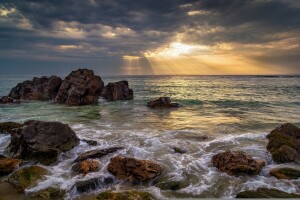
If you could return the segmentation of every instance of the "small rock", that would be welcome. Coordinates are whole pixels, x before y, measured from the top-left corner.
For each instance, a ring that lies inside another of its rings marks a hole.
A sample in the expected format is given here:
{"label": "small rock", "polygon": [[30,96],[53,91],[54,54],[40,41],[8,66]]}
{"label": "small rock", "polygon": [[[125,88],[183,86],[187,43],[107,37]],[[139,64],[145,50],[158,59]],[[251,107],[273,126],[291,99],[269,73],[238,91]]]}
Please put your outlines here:
{"label": "small rock", "polygon": [[167,181],[163,182],[160,182],[154,185],[157,187],[161,189],[162,190],[174,190],[172,191],[179,190],[181,187],[181,182],[177,181]]}
{"label": "small rock", "polygon": [[90,172],[94,172],[99,170],[100,165],[98,161],[90,159],[86,160],[85,160],[75,164],[72,168],[73,171],[83,174],[86,174]]}
{"label": "small rock", "polygon": [[58,189],[60,188],[48,187],[50,188],[43,189],[36,192],[32,192],[30,193],[26,196],[26,200],[63,200],[65,195],[65,191]]}
{"label": "small rock", "polygon": [[256,190],[250,190],[241,192],[236,195],[236,198],[300,198],[300,194],[287,193],[280,190],[275,189],[263,188],[259,188],[255,191]]}
{"label": "small rock", "polygon": [[93,191],[97,189],[108,188],[113,182],[113,178],[111,177],[100,177],[98,178],[94,178],[87,180],[74,183],[76,184],[72,187],[72,191],[73,189],[77,190],[75,191],[81,194],[83,193],[87,193]]}
{"label": "small rock", "polygon": [[179,147],[172,147],[172,148],[176,154],[177,153],[182,154],[187,153],[187,150],[183,149]]}
{"label": "small rock", "polygon": [[5,158],[4,156],[4,158],[0,156],[0,176],[5,175],[12,173],[17,166],[23,161],[19,159],[17,159]]}
{"label": "small rock", "polygon": [[161,97],[157,99],[149,102],[147,104],[148,107],[153,108],[171,108],[177,107],[181,106],[177,103],[171,103],[171,99],[168,97]]}
{"label": "small rock", "polygon": [[133,90],[128,88],[130,87],[129,86],[127,81],[120,81],[118,82],[112,83],[108,83],[108,84],[104,89],[102,92],[101,96],[109,100],[132,100],[133,98]]}
{"label": "small rock", "polygon": [[97,141],[84,139],[82,139],[80,140],[86,143],[91,146],[96,146],[97,145]]}
{"label": "small rock", "polygon": [[15,129],[19,128],[23,126],[24,125],[19,123],[13,122],[1,122],[0,125],[0,133],[11,133],[13,129]]}
{"label": "small rock", "polygon": [[97,196],[94,200],[153,200],[155,199],[150,193],[141,191],[129,191],[119,192],[107,191],[99,194]]}
{"label": "small rock", "polygon": [[82,154],[75,159],[75,162],[79,162],[87,159],[98,158],[100,158],[110,153],[113,153],[121,149],[124,149],[120,147],[114,147],[110,148],[97,150],[94,150],[88,151]]}
{"label": "small rock", "polygon": [[107,168],[108,171],[119,179],[128,181],[134,183],[145,182],[156,177],[160,175],[162,171],[161,167],[157,164],[151,161],[147,160],[140,160],[133,158],[129,158],[117,156],[118,157],[111,158],[109,164]]}
{"label": "small rock", "polygon": [[275,177],[279,179],[288,179],[286,180],[296,179],[300,178],[300,170],[295,169],[287,167],[283,168],[277,168],[273,169],[270,171],[270,175]]}

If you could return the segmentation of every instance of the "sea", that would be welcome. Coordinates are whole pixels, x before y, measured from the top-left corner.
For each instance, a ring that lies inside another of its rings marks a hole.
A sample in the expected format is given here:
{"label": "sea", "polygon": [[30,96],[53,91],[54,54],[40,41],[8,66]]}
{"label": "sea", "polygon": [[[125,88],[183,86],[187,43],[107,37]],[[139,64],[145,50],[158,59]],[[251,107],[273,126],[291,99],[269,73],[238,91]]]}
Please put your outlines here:
{"label": "sea", "polygon": [[[234,198],[238,192],[261,187],[274,188],[289,192],[300,193],[300,180],[279,180],[269,175],[269,170],[277,167],[288,166],[300,169],[299,164],[277,164],[273,162],[270,154],[266,149],[267,142],[266,135],[273,129],[286,122],[292,123],[300,127],[300,76],[101,76],[104,83],[127,80],[134,93],[134,99],[126,101],[107,101],[100,98],[97,105],[70,107],[45,101],[29,101],[16,105],[0,105],[0,122],[13,121],[21,123],[30,120],[60,121],[67,124],[75,131],[79,138],[98,141],[98,147],[90,146],[83,141],[71,151],[61,154],[58,161],[50,166],[45,167],[52,172],[35,186],[26,190],[26,192],[37,191],[50,186],[58,187],[67,191],[66,199],[83,199],[87,196],[96,194],[106,190],[140,190],[149,192],[159,199],[194,198]],[[181,186],[180,190],[161,190],[151,182],[138,185],[132,185],[125,182],[117,182],[108,188],[99,188],[84,195],[78,193],[73,185],[77,182],[94,178],[111,176],[106,169],[110,159],[116,156],[123,156],[154,161],[162,166],[163,172],[160,179],[167,181],[179,181]],[[212,156],[226,150],[241,150],[254,157],[264,159],[267,163],[259,175],[251,176],[230,176],[217,170],[211,163]],[[74,174],[71,169],[74,159],[79,155],[89,150],[124,146],[124,150],[100,158],[101,170],[84,176]],[[16,84],[25,80],[30,80],[34,76],[0,76],[0,96],[5,96]],[[147,102],[162,96],[171,97],[172,101],[179,103],[182,107],[171,109],[151,109],[146,106]],[[22,195],[15,194],[11,188],[3,183],[0,187],[0,196],[10,199],[21,199]],[[0,134],[0,155],[4,152],[10,140],[10,136]],[[182,154],[174,152],[173,147],[179,147],[187,152]]]}

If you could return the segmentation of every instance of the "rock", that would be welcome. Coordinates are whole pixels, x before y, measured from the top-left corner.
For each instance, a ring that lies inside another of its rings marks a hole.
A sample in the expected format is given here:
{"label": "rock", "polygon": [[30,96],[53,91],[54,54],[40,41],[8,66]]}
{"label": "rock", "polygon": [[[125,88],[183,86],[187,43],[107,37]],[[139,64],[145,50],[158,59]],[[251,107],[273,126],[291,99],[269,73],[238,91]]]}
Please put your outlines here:
{"label": "rock", "polygon": [[97,141],[84,139],[82,139],[80,140],[86,143],[91,146],[96,146],[97,145]]}
{"label": "rock", "polygon": [[12,98],[8,96],[3,96],[5,97],[1,97],[0,100],[0,104],[20,104],[20,101],[12,99]]}
{"label": "rock", "polygon": [[128,181],[134,183],[145,182],[158,176],[162,173],[162,171],[161,167],[157,164],[151,161],[147,160],[140,160],[133,158],[129,158],[117,156],[118,157],[111,158],[109,164],[107,168],[108,171],[119,179]]}
{"label": "rock", "polygon": [[85,160],[75,164],[72,168],[73,171],[83,174],[86,174],[90,172],[94,172],[99,170],[100,165],[98,161],[90,159],[86,160]]}
{"label": "rock", "polygon": [[298,194],[288,193],[275,189],[262,188],[258,188],[256,191],[252,190],[245,191],[241,192],[236,195],[236,198],[300,198],[300,195]]}
{"label": "rock", "polygon": [[241,151],[224,151],[226,152],[219,153],[213,156],[211,161],[214,167],[215,167],[220,170],[220,171],[225,172],[229,175],[233,175],[237,176],[242,174],[253,175],[259,174],[262,168],[263,163],[262,162],[258,162],[250,156]]}
{"label": "rock", "polygon": [[75,162],[78,162],[83,161],[87,159],[98,158],[100,158],[110,153],[113,153],[121,149],[124,149],[120,147],[113,147],[111,148],[96,150],[94,150],[88,151],[82,154],[75,159]]}
{"label": "rock", "polygon": [[118,82],[112,83],[108,83],[108,84],[104,89],[102,92],[101,96],[109,100],[132,100],[133,98],[133,90],[128,88],[130,87],[129,86],[127,81],[120,81]]}
{"label": "rock", "polygon": [[9,147],[10,152],[14,153],[15,156],[20,158],[34,160],[46,165],[51,164],[56,161],[59,153],[67,151],[79,144],[79,140],[74,131],[66,124],[59,122],[30,121],[26,122],[24,127],[17,132],[11,134],[11,141]]}
{"label": "rock", "polygon": [[267,139],[269,140],[267,145],[267,149],[272,155],[273,160],[278,163],[295,162],[300,162],[300,129],[297,127],[289,123],[287,123],[278,127],[271,131],[271,133],[267,135]]}
{"label": "rock", "polygon": [[153,108],[171,108],[177,107],[181,106],[177,103],[171,103],[171,99],[168,97],[161,97],[157,99],[149,102],[147,104],[148,107]]}
{"label": "rock", "polygon": [[89,192],[93,191],[97,189],[108,188],[113,182],[113,178],[111,177],[101,177],[97,178],[93,178],[88,180],[77,182],[75,184],[72,188],[72,190],[76,189],[76,192],[80,193],[80,194]]}
{"label": "rock", "polygon": [[172,148],[176,154],[177,153],[182,154],[187,153],[187,150],[183,149],[179,147],[172,147]]}
{"label": "rock", "polygon": [[27,195],[26,200],[63,200],[65,195],[65,191],[58,189],[60,188],[48,187],[50,188],[43,189],[36,192],[32,192]]}
{"label": "rock", "polygon": [[15,129],[19,128],[23,126],[23,124],[21,124],[14,122],[1,122],[0,125],[0,133],[11,133],[13,129]]}
{"label": "rock", "polygon": [[38,166],[32,166],[24,168],[23,168],[16,171],[9,177],[8,182],[12,184],[17,190],[18,192],[22,192],[27,188],[32,186],[37,183],[37,181],[41,179],[43,176],[44,175],[48,174],[48,170],[42,167]]}
{"label": "rock", "polygon": [[100,77],[101,76],[96,76],[92,70],[84,69],[80,69],[71,72],[63,81],[60,87],[57,95],[55,99],[56,102],[62,104],[66,104],[70,106],[75,106],[93,104],[98,102],[98,99],[103,89],[104,84]]}
{"label": "rock", "polygon": [[0,176],[5,175],[7,175],[13,172],[16,167],[23,161],[19,159],[14,159],[2,157],[2,159],[0,156]]}
{"label": "rock", "polygon": [[172,191],[179,190],[181,187],[181,182],[177,181],[163,181],[165,182],[160,182],[154,185],[157,187],[161,189],[162,190],[174,190]]}
{"label": "rock", "polygon": [[150,193],[141,191],[128,191],[120,192],[106,191],[97,195],[97,197],[93,200],[153,200],[155,199]]}
{"label": "rock", "polygon": [[31,100],[51,100],[55,98],[57,94],[59,88],[62,82],[61,78],[54,76],[48,77],[44,76],[40,78],[34,77],[32,81],[25,81],[21,83],[17,84],[10,92],[8,96],[14,99]]}
{"label": "rock", "polygon": [[270,175],[275,177],[279,179],[286,179],[290,180],[292,179],[296,179],[300,178],[300,170],[295,169],[287,167],[283,167],[285,168],[277,168],[273,169],[270,171]]}

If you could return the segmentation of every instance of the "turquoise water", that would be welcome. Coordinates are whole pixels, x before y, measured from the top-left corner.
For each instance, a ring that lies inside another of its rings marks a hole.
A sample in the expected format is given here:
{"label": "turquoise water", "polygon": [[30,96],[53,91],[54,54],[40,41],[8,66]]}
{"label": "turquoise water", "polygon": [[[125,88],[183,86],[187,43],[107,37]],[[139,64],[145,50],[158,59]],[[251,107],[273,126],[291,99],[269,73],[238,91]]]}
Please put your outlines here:
{"label": "turquoise water", "polygon": [[[257,188],[261,186],[273,187],[287,191],[300,193],[300,181],[278,180],[268,175],[269,169],[276,167],[266,149],[266,134],[282,123],[287,122],[300,126],[300,76],[288,77],[230,76],[141,76],[139,77],[102,77],[105,83],[126,79],[134,92],[134,100],[110,102],[99,99],[99,104],[95,105],[79,107],[68,107],[48,102],[25,102],[19,105],[0,105],[0,121],[12,121],[23,122],[30,119],[47,120],[54,120],[69,124],[79,137],[96,140],[99,142],[99,147],[123,146],[125,149],[113,155],[107,156],[100,160],[104,167],[98,172],[89,174],[84,177],[71,175],[70,169],[74,158],[80,153],[95,148],[87,145],[83,142],[73,150],[60,156],[61,161],[49,167],[53,174],[30,190],[37,190],[54,184],[69,191],[69,198],[76,196],[76,191],[71,191],[72,185],[77,181],[109,174],[106,170],[107,163],[112,156],[121,155],[153,160],[162,165],[164,169],[163,178],[182,181],[184,187],[177,191],[162,191],[151,185],[133,186],[121,183],[111,187],[120,189],[125,188],[132,188],[150,191],[159,198],[196,197],[232,197],[241,190]],[[267,164],[259,176],[248,177],[231,177],[218,171],[211,166],[210,160],[213,155],[226,149],[243,150],[253,156],[265,159]],[[180,103],[183,107],[167,110],[151,110],[145,106],[146,102],[160,96],[170,96],[174,102]],[[28,76],[0,76],[0,96],[7,95],[12,87],[19,82],[33,78]],[[9,136],[0,136],[0,154],[9,141]],[[176,154],[171,150],[172,146],[178,146],[187,150],[187,154]],[[202,137],[207,135],[208,139]]]}

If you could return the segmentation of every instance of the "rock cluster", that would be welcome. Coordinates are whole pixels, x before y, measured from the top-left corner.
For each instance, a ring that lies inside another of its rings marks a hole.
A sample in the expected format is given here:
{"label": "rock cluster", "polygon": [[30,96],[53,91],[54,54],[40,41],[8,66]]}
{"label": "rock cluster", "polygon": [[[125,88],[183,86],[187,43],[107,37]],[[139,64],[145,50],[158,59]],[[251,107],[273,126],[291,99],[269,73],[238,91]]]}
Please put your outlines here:
{"label": "rock cluster", "polygon": [[118,82],[112,83],[108,83],[108,84],[104,89],[102,92],[101,96],[109,100],[132,100],[133,98],[133,90],[128,88],[130,87],[129,86],[127,81],[120,81]]}
{"label": "rock cluster", "polygon": [[168,97],[161,97],[157,99],[149,102],[147,104],[148,107],[153,108],[175,108],[181,106],[177,103],[172,103],[170,98]]}

